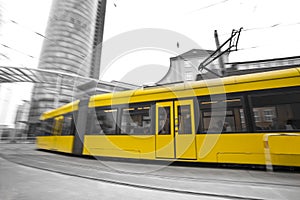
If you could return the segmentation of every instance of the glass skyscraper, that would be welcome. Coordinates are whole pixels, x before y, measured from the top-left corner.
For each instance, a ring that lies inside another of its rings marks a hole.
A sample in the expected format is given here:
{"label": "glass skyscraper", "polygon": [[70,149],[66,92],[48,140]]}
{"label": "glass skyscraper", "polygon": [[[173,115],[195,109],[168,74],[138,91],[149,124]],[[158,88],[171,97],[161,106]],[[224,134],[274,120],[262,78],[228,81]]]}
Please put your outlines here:
{"label": "glass skyscraper", "polygon": [[[61,73],[71,74],[98,79],[100,68],[101,46],[103,38],[104,22],[105,18],[106,0],[53,0],[52,7],[50,13],[44,41],[40,57],[38,69],[49,70]],[[46,111],[69,102],[73,101],[73,87],[62,87],[56,88],[64,82],[71,81],[63,77],[57,77],[53,76],[52,79],[57,79],[58,85],[51,85],[37,83],[34,87],[32,96],[29,123],[29,137],[36,133],[40,115]]]}

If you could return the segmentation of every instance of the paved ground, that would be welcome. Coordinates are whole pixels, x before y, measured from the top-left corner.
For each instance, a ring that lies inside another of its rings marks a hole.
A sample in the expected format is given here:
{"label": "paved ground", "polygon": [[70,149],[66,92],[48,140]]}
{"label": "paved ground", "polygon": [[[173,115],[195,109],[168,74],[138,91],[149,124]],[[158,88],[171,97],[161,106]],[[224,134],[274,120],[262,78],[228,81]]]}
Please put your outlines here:
{"label": "paved ground", "polygon": [[[0,188],[1,200],[64,200],[73,199],[71,200],[99,199],[103,200],[110,199],[147,199],[185,199],[194,200],[199,199],[199,195],[192,195],[158,191],[125,186],[107,183],[103,182],[59,174],[17,165],[0,158]],[[201,196],[201,199],[217,199],[214,197],[209,197]]]}
{"label": "paved ground", "polygon": [[281,199],[299,199],[300,193],[300,174],[292,173],[285,173],[230,169],[202,168],[149,164],[109,161],[73,157],[45,152],[35,150],[33,144],[0,144],[0,153],[2,158],[0,158],[0,199],[25,199],[43,199],[47,200],[74,199]]}

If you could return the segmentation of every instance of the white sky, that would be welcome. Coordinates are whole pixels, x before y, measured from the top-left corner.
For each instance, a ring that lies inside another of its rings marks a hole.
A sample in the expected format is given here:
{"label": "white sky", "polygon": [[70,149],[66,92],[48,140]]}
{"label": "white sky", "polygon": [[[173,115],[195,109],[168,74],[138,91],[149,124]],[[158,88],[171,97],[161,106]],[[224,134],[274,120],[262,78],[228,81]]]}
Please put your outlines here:
{"label": "white sky", "polygon": [[[242,27],[245,29],[254,29],[241,32],[238,48],[243,49],[237,52],[232,52],[229,58],[229,62],[272,58],[299,55],[300,49],[300,17],[298,10],[300,6],[300,2],[296,0],[200,0],[115,0],[107,2],[107,12],[105,26],[104,45],[107,40],[124,32],[140,28],[160,28],[178,32],[193,40],[200,46],[205,49],[215,50],[214,30],[218,30],[220,39],[220,43],[224,42],[229,36],[232,30]],[[116,79],[121,79],[123,74],[112,73],[118,69],[124,71],[126,67],[130,70],[135,64],[140,65],[140,61],[136,59],[143,60],[144,64],[157,63],[167,67],[169,66],[169,59],[172,55],[166,56],[164,52],[153,54],[160,57],[157,61],[146,52],[143,57],[139,51],[138,56],[128,55],[119,59],[103,78],[107,80]],[[128,62],[129,57],[133,58]],[[176,39],[173,44],[176,45]],[[161,58],[165,55],[165,59]]]}
{"label": "white sky", "polygon": [[[221,44],[227,39],[232,29],[242,28],[255,30],[242,31],[239,44],[240,51],[231,53],[229,62],[242,61],[299,55],[300,49],[300,16],[298,12],[300,6],[300,2],[296,0],[184,0],[108,0],[107,5],[104,38],[104,42],[124,32],[142,28],[160,28],[178,32],[193,40],[204,49],[215,49],[213,30],[218,30]],[[6,57],[0,55],[0,65],[24,66],[36,68],[43,38],[33,32],[44,34],[52,0],[0,0],[2,7],[0,11],[2,15],[2,25],[0,29],[0,43],[7,45],[10,49],[0,46],[0,53],[5,55]],[[154,64],[165,66],[164,71],[169,65],[169,56],[164,52],[152,52],[151,56],[142,55],[140,51],[136,61],[133,55],[128,55],[128,58],[121,57],[116,64],[103,78],[106,80],[121,79],[126,70],[118,74],[123,59],[132,64],[132,66]],[[3,95],[3,91],[7,91],[7,87],[13,91],[9,99],[17,99],[10,104],[20,104],[22,99],[30,99],[30,87],[26,84],[13,84],[19,86],[6,86],[2,84],[0,88],[0,103],[7,100],[7,95]],[[4,116],[0,116],[0,123],[10,121],[13,117],[3,120]],[[3,109],[3,104],[0,104],[0,113]],[[8,112],[14,112],[14,107]],[[12,23],[11,20],[16,22],[19,24]],[[177,41],[173,41],[175,46]],[[153,56],[157,57],[156,61]]]}
{"label": "white sky", "polygon": [[[296,0],[203,0],[123,0],[115,1],[117,7],[114,7],[113,3],[108,2],[107,9],[105,36],[107,38],[121,33],[127,31],[139,28],[161,28],[179,32],[194,40],[202,47],[208,49],[215,49],[213,33],[215,29],[219,32],[221,42],[227,39],[232,29],[237,29],[241,27],[245,29],[261,27],[269,27],[278,24],[278,27],[242,32],[239,47],[244,48],[255,46],[266,49],[268,48],[268,52],[261,53],[256,51],[252,52],[249,58],[249,53],[243,52],[232,53],[232,61],[298,55],[300,47],[297,45],[300,40],[298,36],[300,32],[300,17],[298,13],[300,2]],[[298,23],[297,25],[283,26],[294,23]],[[274,50],[273,46],[279,46]],[[280,49],[281,46],[284,50]]]}

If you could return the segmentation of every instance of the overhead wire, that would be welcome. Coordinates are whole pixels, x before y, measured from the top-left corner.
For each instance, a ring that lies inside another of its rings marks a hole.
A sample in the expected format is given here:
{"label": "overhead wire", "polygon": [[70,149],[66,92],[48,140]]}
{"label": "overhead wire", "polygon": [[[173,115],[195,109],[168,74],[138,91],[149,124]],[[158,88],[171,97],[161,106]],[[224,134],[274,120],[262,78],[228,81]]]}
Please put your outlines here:
{"label": "overhead wire", "polygon": [[[23,25],[15,20],[10,19],[5,22],[9,22],[19,26],[33,33],[34,34],[39,36],[51,42],[58,44],[57,41],[54,41],[43,34],[33,30],[31,28],[27,28],[29,27]],[[18,53],[34,59],[38,59],[37,57],[30,55],[10,46],[9,45],[0,43],[0,45],[4,47],[14,51]],[[81,57],[86,57],[86,55],[77,55]],[[56,65],[52,64],[52,65],[57,67]]]}
{"label": "overhead wire", "polygon": [[[265,26],[255,27],[247,28],[243,28],[241,32],[241,33],[246,32],[260,30],[266,30],[270,29],[279,28],[290,26],[295,26],[300,25],[300,20],[299,22],[289,23],[276,23],[271,25]],[[237,49],[237,51],[241,51],[246,50],[260,48],[260,47],[271,46],[266,44],[264,45],[260,45],[248,47],[240,48]],[[232,34],[230,33],[232,32],[228,33],[219,34],[220,36],[224,36]]]}
{"label": "overhead wire", "polygon": [[[9,19],[2,19],[2,22],[8,24],[6,23],[11,23],[20,27],[36,35],[52,42],[55,42],[43,34],[37,31],[35,31],[31,28],[30,28],[15,20],[10,17],[7,18]],[[38,59],[36,57],[24,52],[17,49],[6,44],[2,43],[0,45],[6,48],[16,52],[18,53],[34,59]],[[3,6],[2,8],[7,11]]]}
{"label": "overhead wire", "polygon": [[[291,23],[288,24],[284,23],[276,23],[271,25],[258,27],[243,28],[241,32],[256,31],[254,30],[270,29],[283,27],[290,26],[295,26],[300,25],[300,20],[299,22]],[[28,27],[23,25],[15,20],[9,19],[7,21],[14,24],[19,26],[33,33],[38,36],[43,38],[54,43],[58,43],[49,38],[45,35],[36,31],[35,31]],[[201,10],[208,9],[215,6],[226,3],[227,2],[231,0],[222,0],[215,3],[210,4],[194,10],[190,12],[196,12]],[[0,44],[3,46],[10,49],[29,57],[34,58],[36,58],[33,56],[16,49],[9,46],[5,44]],[[249,47],[238,49],[239,50],[244,50],[256,48],[261,47],[259,46],[255,46],[253,47]],[[218,34],[221,36],[228,35],[232,33],[230,32],[226,33]],[[5,20],[1,20],[4,21],[5,24]]]}
{"label": "overhead wire", "polygon": [[11,19],[9,19],[8,22],[10,22],[23,28],[24,29],[25,29],[41,37],[46,39],[50,40],[52,40],[48,38],[43,34],[33,30],[32,29],[28,27],[23,25],[16,21]]}
{"label": "overhead wire", "polygon": [[[45,35],[33,30],[30,28],[21,23],[20,23],[17,21],[13,19],[11,18],[13,17],[7,16],[9,17],[5,17],[9,19],[5,20],[3,17],[2,22],[7,23],[7,22],[15,24],[25,29],[26,29],[31,32],[41,37],[46,38],[48,38]],[[2,9],[9,13],[9,9],[8,11],[5,7],[2,7]]]}
{"label": "overhead wire", "polygon": [[[16,20],[9,19],[7,20],[3,20],[4,23],[8,23],[8,22],[19,26],[41,37],[46,38],[48,38],[42,34],[38,32],[34,31],[31,29],[17,22]],[[23,55],[34,59],[38,59],[35,56],[31,55],[20,50],[10,46],[9,45],[2,42],[1,44],[0,42],[0,45],[6,48]],[[9,60],[11,60],[10,58]]]}
{"label": "overhead wire", "polygon": [[6,48],[14,51],[26,56],[32,58],[37,58],[33,56],[23,52],[14,48],[2,43],[0,43],[0,45]]}
{"label": "overhead wire", "polygon": [[243,31],[245,32],[250,31],[265,29],[282,28],[280,27],[293,26],[300,25],[300,21],[298,22],[286,24],[284,23],[278,23],[266,26],[260,27],[245,28]]}
{"label": "overhead wire", "polygon": [[[295,26],[300,25],[300,20],[299,22],[289,23],[290,24],[282,23],[276,23],[271,25],[256,27],[244,28],[243,26],[242,32],[254,31],[259,30],[267,29],[280,28],[290,26]],[[230,32],[226,32],[228,33],[224,33],[218,34],[221,36],[228,35],[232,33]]]}
{"label": "overhead wire", "polygon": [[216,6],[220,4],[222,4],[230,0],[223,0],[215,3],[213,3],[209,5],[204,6],[200,8],[194,10],[188,13],[193,13],[198,11],[210,8]]}
{"label": "overhead wire", "polygon": [[[300,24],[300,20],[299,22],[289,23],[290,24],[280,23],[276,23],[271,25],[260,27],[244,28],[243,28],[242,32],[252,31],[256,30],[272,28],[277,28],[287,26],[299,25]],[[228,2],[230,0],[223,0],[218,2],[199,8],[194,10],[189,13],[191,13],[206,9]],[[227,32],[229,33],[218,34],[222,36],[223,35],[227,35],[231,34],[231,32]],[[256,4],[255,7],[257,6]]]}
{"label": "overhead wire", "polygon": [[[290,23],[275,23],[267,26],[257,27],[244,28],[243,27],[242,32],[254,31],[258,30],[269,29],[280,28],[290,26],[295,26],[300,25],[300,21],[296,22]],[[199,8],[194,10],[189,13],[193,13],[202,10],[210,8],[216,6],[220,4],[226,3],[226,2],[230,0],[223,0],[218,2]],[[265,46],[267,45],[256,45],[258,46],[254,46],[242,48],[238,48],[237,50],[245,50],[254,49]],[[227,32],[229,33],[218,34],[221,36],[229,35],[233,33],[231,32]],[[257,6],[258,5],[253,6],[256,8]]]}

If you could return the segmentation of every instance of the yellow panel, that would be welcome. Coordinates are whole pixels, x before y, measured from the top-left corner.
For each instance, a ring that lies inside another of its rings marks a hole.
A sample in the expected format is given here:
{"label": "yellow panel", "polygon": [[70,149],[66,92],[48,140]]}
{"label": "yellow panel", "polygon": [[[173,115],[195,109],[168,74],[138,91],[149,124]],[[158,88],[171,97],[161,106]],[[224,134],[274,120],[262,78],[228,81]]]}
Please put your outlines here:
{"label": "yellow panel", "polygon": [[271,161],[272,165],[289,166],[296,166],[300,167],[300,154],[271,154]]}
{"label": "yellow panel", "polygon": [[296,166],[300,166],[300,133],[299,136],[270,136],[269,139],[269,147],[271,155],[271,163],[274,165]]}
{"label": "yellow panel", "polygon": [[74,136],[57,136],[56,139],[56,151],[68,153],[72,153],[73,147]]}
{"label": "yellow panel", "polygon": [[299,154],[300,156],[300,134],[299,132],[299,136],[270,136],[269,139],[269,144],[270,152],[273,154]]}
{"label": "yellow panel", "polygon": [[39,136],[37,137],[36,138],[36,142],[37,148],[42,149],[49,150],[54,149],[54,137],[56,136]]}
{"label": "yellow panel", "polygon": [[158,135],[156,141],[156,157],[161,158],[174,158],[175,156],[174,151],[175,153],[174,146],[174,140],[173,135]]}
{"label": "yellow panel", "polygon": [[191,134],[192,135],[177,135],[176,138],[176,158],[185,159],[196,159],[196,149],[195,136]]}
{"label": "yellow panel", "polygon": [[39,149],[51,150],[68,153],[72,153],[74,136],[38,136],[36,139],[36,144]]}
{"label": "yellow panel", "polygon": [[265,163],[265,156],[262,152],[261,154],[255,153],[246,153],[240,152],[238,153],[221,153],[217,154],[217,162],[220,163],[228,163],[247,164],[259,164],[264,165]]}
{"label": "yellow panel", "polygon": [[83,154],[88,155],[102,156],[117,157],[135,158],[150,159],[155,159],[155,135],[143,136],[129,136],[125,135],[111,136],[106,136],[102,135],[100,136],[90,135],[86,135],[84,139],[84,149]]}
{"label": "yellow panel", "polygon": [[198,148],[197,146],[198,161],[205,162],[235,163],[254,164],[260,164],[264,165],[265,161],[263,141],[263,134],[245,134],[238,133],[234,134],[203,134],[197,135],[197,140]]}
{"label": "yellow panel", "polygon": [[[210,134],[197,135],[197,143],[200,145],[197,147],[198,157],[198,161],[205,162],[231,163],[250,164],[257,164],[266,165],[266,158],[263,139],[264,134],[255,134],[221,134],[220,135]],[[269,144],[271,156],[271,162],[273,165],[290,166],[300,166],[300,136],[271,136],[269,139]]]}

